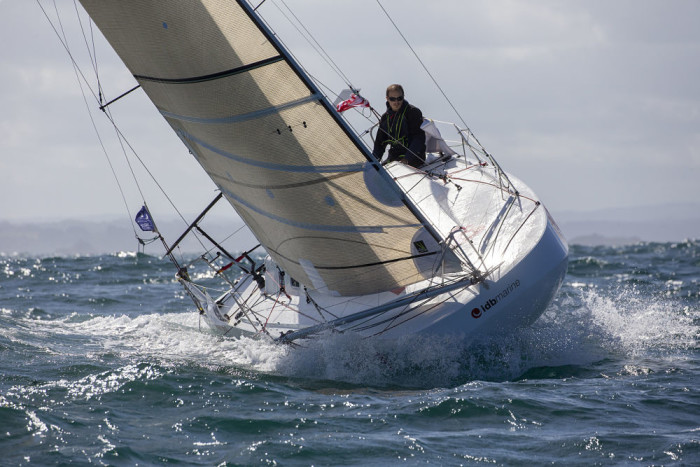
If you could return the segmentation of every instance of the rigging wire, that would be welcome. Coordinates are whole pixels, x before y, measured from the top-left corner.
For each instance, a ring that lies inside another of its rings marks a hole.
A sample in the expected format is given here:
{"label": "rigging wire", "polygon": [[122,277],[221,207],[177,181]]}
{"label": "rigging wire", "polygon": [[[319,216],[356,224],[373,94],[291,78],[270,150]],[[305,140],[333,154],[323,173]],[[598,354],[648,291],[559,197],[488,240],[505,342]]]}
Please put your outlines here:
{"label": "rigging wire", "polygon": [[[145,205],[145,196],[139,182],[130,159],[128,156],[124,143],[128,145],[134,155],[140,162],[163,193],[165,193],[136,152],[126,139],[119,129],[109,108],[103,107],[104,112],[114,129],[127,165],[130,171],[133,180]],[[98,102],[102,104],[103,95],[97,60],[97,54],[93,38],[91,47],[87,40],[84,27],[80,18],[80,14],[77,7],[76,1],[74,0],[74,5],[81,31],[90,60],[94,71],[99,93],[99,98]],[[88,20],[91,32],[92,34],[92,20]],[[129,211],[129,216],[131,220],[131,214]]]}
{"label": "rigging wire", "polygon": [[76,0],[73,0],[74,7],[76,15],[82,34],[88,54],[89,54],[92,67],[95,74],[100,102],[101,103],[103,96],[97,62],[96,50],[94,42],[94,36],[92,28],[92,21],[88,19],[88,23],[90,26],[90,32],[92,48],[88,43],[81,17]]}
{"label": "rigging wire", "polygon": [[101,86],[101,82],[99,74],[99,69],[97,65],[97,49],[95,43],[94,30],[93,26],[93,22],[90,18],[88,22],[90,27],[91,45],[92,43],[91,49],[93,50],[93,54],[95,62],[95,72],[98,85],[98,90],[100,97],[100,104],[104,95],[103,90]]}
{"label": "rigging wire", "polygon": [[[291,9],[284,0],[279,0],[304,30],[308,36],[313,41],[313,45],[307,38],[307,41],[319,54],[323,58],[324,58],[331,68],[335,70],[353,92],[356,90],[350,81],[350,80],[316,39],[310,31]],[[279,11],[284,15],[285,12]]]}
{"label": "rigging wire", "polygon": [[[133,217],[127,201],[124,188],[118,176],[114,165],[107,150],[93,115],[86,95],[84,86],[85,85],[98,105],[102,103],[104,94],[102,89],[92,26],[92,19],[89,20],[91,41],[88,41],[83,23],[77,5],[74,0],[76,14],[86,48],[97,83],[98,93],[94,90],[71,50],[58,7],[55,0],[53,2],[58,28],[39,0],[35,0],[70,58],[83,99],[94,130],[118,188],[131,226],[135,236],[141,242],[140,238],[132,221]],[[104,113],[114,129],[127,165],[144,204],[145,204],[145,197],[126,149],[127,146],[131,152],[172,207],[182,220],[187,223],[183,215],[133,146],[122,132],[108,108],[103,108]],[[199,235],[195,235],[201,246],[205,247]]]}
{"label": "rigging wire", "polygon": [[[467,136],[467,141],[470,136],[480,148],[493,165],[501,183],[505,180],[505,184],[509,187],[514,187],[508,176],[503,170],[495,159],[485,148],[476,137],[444,91],[415,50],[411,45],[396,23],[389,14],[387,10],[381,4],[380,0],[376,0],[377,4],[387,17],[394,27],[433,82],[462,123]],[[516,189],[514,194],[519,195]]]}
{"label": "rigging wire", "polygon": [[[271,2],[286,20],[311,47],[334,73],[354,92],[358,91],[351,83],[349,78],[335,62],[332,58],[319,43],[309,29],[284,1],[280,0],[284,5],[294,19],[290,18],[275,1]],[[259,17],[266,25],[277,39],[285,48],[289,54],[317,86],[322,89],[326,96],[332,96],[339,99],[339,94],[307,69],[280,36],[275,33],[273,27],[257,9],[266,1],[263,0],[259,5],[254,8]],[[357,112],[369,122],[375,125],[376,123],[370,118],[372,114],[367,115],[357,108],[352,109]],[[359,135],[361,132],[356,129],[352,123],[346,118],[348,125]]]}
{"label": "rigging wire", "polygon": [[[311,39],[304,34],[300,28],[282,9],[275,1],[272,2],[279,12],[299,34],[311,47],[341,79],[346,85],[350,86],[349,81],[338,67],[334,63],[327,54],[324,56],[325,51],[321,52],[317,46],[312,42],[317,42],[295,14],[294,17],[302,29],[306,30]],[[281,37],[276,33],[269,22],[263,17],[262,13],[256,11],[258,16],[277,39],[285,48],[289,55],[293,57],[298,65],[316,82],[320,82],[311,75],[309,71],[295,55],[290,48],[285,43]],[[328,87],[324,85],[324,87],[337,97],[337,94]],[[255,10],[263,4],[261,3]],[[285,7],[289,8],[285,3]]]}
{"label": "rigging wire", "polygon": [[484,147],[479,141],[475,134],[471,130],[442,88],[409,42],[396,23],[391,17],[387,11],[382,5],[380,0],[376,0],[377,3],[416,58],[435,85],[462,123],[467,133],[467,137],[471,136],[476,143],[484,152],[495,167],[500,179],[505,179],[509,186],[513,186],[508,176],[502,169],[495,159]]}
{"label": "rigging wire", "polygon": [[[41,6],[40,0],[36,0],[37,4],[42,11],[45,17],[54,31],[59,41],[62,45],[69,56],[70,59],[76,72],[79,73],[83,80],[95,99],[98,100],[96,95],[89,82],[78,65],[73,55],[66,42],[61,36],[55,25],[46,11],[42,5]],[[58,17],[58,21],[62,28],[62,25],[56,4],[54,0],[53,1],[54,7],[56,11]],[[62,29],[64,37],[65,37],[65,33]]]}
{"label": "rigging wire", "polygon": [[[83,85],[83,80],[95,98],[95,94],[73,56],[68,46],[67,38],[55,0],[53,2],[56,13],[58,23],[60,27],[61,33],[59,32],[41,3],[37,0],[38,5],[70,57],[79,87],[90,119],[103,153],[105,156],[121,195],[121,197],[130,219],[131,215],[126,198],[124,190],[117,176],[115,168],[109,156],[102,138],[99,132],[87,99]],[[135,234],[137,233],[132,223],[131,224]],[[81,75],[83,79],[80,79]]]}
{"label": "rigging wire", "polygon": [[459,112],[444,91],[415,50],[411,45],[396,23],[383,6],[379,0],[376,0],[377,4],[387,17],[396,30],[430,78],[441,93],[467,130],[471,133],[471,131]]}

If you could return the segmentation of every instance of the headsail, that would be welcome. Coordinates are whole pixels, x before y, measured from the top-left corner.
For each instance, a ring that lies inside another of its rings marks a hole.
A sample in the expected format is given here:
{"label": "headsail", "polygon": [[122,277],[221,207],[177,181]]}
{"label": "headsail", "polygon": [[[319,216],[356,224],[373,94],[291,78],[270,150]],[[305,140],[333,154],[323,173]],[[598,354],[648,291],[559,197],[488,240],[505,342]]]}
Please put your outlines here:
{"label": "headsail", "polygon": [[344,295],[359,295],[388,290],[415,282],[428,275],[426,257],[440,261],[440,247],[431,235],[426,235],[426,226],[379,174],[379,166],[358,138],[340,121],[331,105],[289,57],[244,1],[203,0],[199,1],[159,0],[80,0],[86,10],[161,113],[277,263],[290,275],[311,289]]}

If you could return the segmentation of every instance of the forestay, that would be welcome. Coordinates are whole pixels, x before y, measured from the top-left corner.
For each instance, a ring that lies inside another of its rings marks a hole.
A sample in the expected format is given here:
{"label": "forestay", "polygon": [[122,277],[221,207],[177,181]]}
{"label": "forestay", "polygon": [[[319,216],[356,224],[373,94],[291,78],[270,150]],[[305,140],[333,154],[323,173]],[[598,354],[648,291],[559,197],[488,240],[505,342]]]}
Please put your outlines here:
{"label": "forestay", "polygon": [[[86,10],[161,113],[276,262],[295,279],[311,289],[339,295],[360,295],[402,287],[432,275],[441,257],[439,245],[390,182],[379,174],[380,167],[359,139],[351,133],[321,93],[301,71],[245,2],[226,1],[102,0],[80,0]],[[435,262],[425,262],[426,257],[435,258]]]}

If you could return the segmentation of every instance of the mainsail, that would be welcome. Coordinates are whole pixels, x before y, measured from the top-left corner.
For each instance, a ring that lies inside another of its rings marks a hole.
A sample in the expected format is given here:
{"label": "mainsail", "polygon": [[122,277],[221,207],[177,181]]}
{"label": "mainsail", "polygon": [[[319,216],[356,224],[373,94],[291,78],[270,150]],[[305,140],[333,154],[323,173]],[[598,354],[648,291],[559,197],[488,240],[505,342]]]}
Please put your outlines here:
{"label": "mainsail", "polygon": [[[279,266],[308,288],[343,295],[360,295],[398,288],[429,276],[441,258],[440,248],[431,229],[380,173],[381,168],[362,142],[348,128],[329,103],[244,1],[195,0],[80,0],[86,10],[154,104]],[[436,258],[433,265],[426,268],[427,257]]]}

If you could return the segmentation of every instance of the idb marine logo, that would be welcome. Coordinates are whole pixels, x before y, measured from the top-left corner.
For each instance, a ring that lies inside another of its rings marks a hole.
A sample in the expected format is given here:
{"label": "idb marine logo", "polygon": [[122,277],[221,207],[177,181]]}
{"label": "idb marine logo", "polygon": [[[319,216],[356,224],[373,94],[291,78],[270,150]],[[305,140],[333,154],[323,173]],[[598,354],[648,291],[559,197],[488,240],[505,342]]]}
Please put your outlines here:
{"label": "idb marine logo", "polygon": [[484,312],[485,312],[498,303],[498,299],[493,298],[491,299],[490,299],[483,305],[479,308],[474,308],[471,312],[472,317],[477,318],[481,317]]}
{"label": "idb marine logo", "polygon": [[476,319],[481,317],[484,313],[497,305],[501,299],[505,298],[507,295],[520,286],[520,281],[516,279],[515,281],[497,295],[495,297],[491,298],[482,305],[478,307],[473,308],[471,312],[471,316]]}

